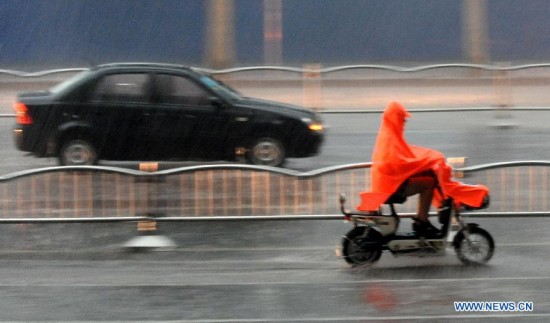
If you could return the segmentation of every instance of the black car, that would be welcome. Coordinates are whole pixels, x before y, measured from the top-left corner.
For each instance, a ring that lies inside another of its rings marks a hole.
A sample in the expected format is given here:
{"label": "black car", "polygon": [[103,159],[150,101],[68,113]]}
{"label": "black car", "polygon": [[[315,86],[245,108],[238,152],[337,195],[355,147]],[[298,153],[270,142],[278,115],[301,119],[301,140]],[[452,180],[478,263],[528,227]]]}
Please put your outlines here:
{"label": "black car", "polygon": [[47,91],[20,94],[15,105],[17,123],[14,132],[17,148],[40,157],[57,156],[61,165],[87,165],[96,163],[99,159],[108,160],[245,160],[253,164],[280,166],[287,157],[305,157],[317,155],[323,140],[324,128],[320,117],[312,111],[300,107],[245,97],[210,76],[195,69],[178,65],[158,64],[124,63],[101,65],[81,73]]}

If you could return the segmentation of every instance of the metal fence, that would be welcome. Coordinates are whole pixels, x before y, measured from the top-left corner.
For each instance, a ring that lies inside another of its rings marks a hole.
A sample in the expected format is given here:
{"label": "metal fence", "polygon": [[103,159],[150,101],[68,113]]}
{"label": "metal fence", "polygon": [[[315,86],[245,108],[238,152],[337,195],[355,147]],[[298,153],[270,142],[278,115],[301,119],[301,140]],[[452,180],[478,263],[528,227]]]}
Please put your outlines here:
{"label": "metal fence", "polygon": [[[201,71],[213,74],[240,90],[246,95],[306,106],[322,112],[356,111],[374,107],[381,108],[387,103],[387,93],[380,95],[381,89],[398,88],[395,92],[404,95],[412,95],[416,98],[408,103],[412,106],[417,105],[417,109],[440,107],[508,107],[516,105],[531,107],[547,106],[550,96],[542,95],[547,92],[539,91],[534,95],[531,90],[525,91],[525,85],[538,89],[548,84],[550,63],[518,65],[503,64],[491,65],[467,64],[438,64],[408,67],[370,64],[326,67],[316,64],[311,64],[300,67],[276,66],[263,66],[241,67],[219,70],[196,68]],[[87,70],[87,68],[64,68],[32,72],[0,69],[0,81],[4,84],[18,83],[10,88],[12,96],[24,89],[29,90],[28,79],[43,84],[35,85],[39,90],[48,87],[77,72]],[[434,88],[438,90],[428,90],[427,94],[418,93],[417,89],[411,90],[411,83],[413,87],[422,86],[429,89]],[[458,87],[463,87],[462,92],[457,92]]]}
{"label": "metal fence", "polygon": [[[303,173],[282,169],[234,164],[186,167],[151,173],[113,167],[53,167],[16,173],[0,177],[0,222],[15,223],[19,222],[124,221],[152,218],[161,220],[248,219],[339,219],[338,194],[347,194],[350,208],[359,204],[359,193],[370,186],[370,163],[334,167]],[[492,201],[489,209],[469,213],[470,216],[537,216],[550,215],[548,208],[550,161],[528,161],[491,164],[458,169],[465,174],[464,182],[488,185],[491,190]],[[400,207],[400,211],[409,214],[415,210],[416,198],[412,198]]]}
{"label": "metal fence", "polygon": [[[512,71],[550,67],[550,63],[523,64],[521,65],[501,65],[471,64],[452,63],[448,64],[437,64],[409,67],[394,66],[390,65],[368,64],[347,65],[323,68],[316,64],[306,65],[302,67],[274,66],[262,66],[238,67],[218,70],[203,68],[194,68],[213,75],[231,74],[254,71],[262,71],[289,72],[303,75],[304,74],[314,75],[336,73],[351,70],[365,69],[404,73],[413,73],[445,68],[461,68],[474,69],[493,72]],[[41,77],[55,74],[72,73],[88,70],[88,68],[63,68],[33,72],[27,72],[15,70],[4,69],[0,69],[0,74],[3,74],[20,77],[27,78]]]}

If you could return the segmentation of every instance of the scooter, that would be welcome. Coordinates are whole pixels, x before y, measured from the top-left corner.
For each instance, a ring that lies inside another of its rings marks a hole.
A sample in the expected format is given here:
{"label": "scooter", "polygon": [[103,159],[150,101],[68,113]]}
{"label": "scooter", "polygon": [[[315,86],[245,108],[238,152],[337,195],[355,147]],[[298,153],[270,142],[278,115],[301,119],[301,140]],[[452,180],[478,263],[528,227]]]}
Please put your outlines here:
{"label": "scooter", "polygon": [[[448,246],[453,246],[457,256],[464,265],[484,265],[492,258],[495,247],[494,241],[491,235],[477,224],[473,223],[465,223],[459,211],[472,209],[457,206],[452,199],[446,199],[438,209],[438,216],[441,227],[439,234],[429,237],[424,237],[422,233],[414,232],[398,233],[400,218],[396,211],[394,204],[401,204],[405,202],[406,197],[394,195],[385,203],[390,209],[391,214],[383,214],[383,207],[375,212],[348,211],[345,207],[346,196],[341,193],[340,200],[341,211],[347,221],[353,223],[354,227],[343,237],[340,255],[349,265],[367,267],[373,265],[379,260],[383,251],[388,251],[395,256],[405,255],[418,256],[444,255]],[[454,217],[458,230],[453,238],[451,234],[451,226],[456,226],[451,222]],[[482,206],[476,209],[486,208],[489,203],[489,196],[487,196]]]}

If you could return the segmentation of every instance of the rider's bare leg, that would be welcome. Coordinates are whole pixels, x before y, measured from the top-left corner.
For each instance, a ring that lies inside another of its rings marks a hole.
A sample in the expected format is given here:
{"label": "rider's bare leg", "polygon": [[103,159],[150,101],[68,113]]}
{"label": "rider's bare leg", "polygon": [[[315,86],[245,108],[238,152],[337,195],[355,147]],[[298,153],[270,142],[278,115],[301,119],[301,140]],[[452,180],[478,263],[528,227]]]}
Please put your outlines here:
{"label": "rider's bare leg", "polygon": [[420,221],[424,222],[428,222],[428,217],[430,206],[432,201],[435,184],[435,179],[430,176],[420,176],[409,178],[408,183],[404,191],[405,196],[410,196],[419,194],[418,206],[417,213],[417,217]]}

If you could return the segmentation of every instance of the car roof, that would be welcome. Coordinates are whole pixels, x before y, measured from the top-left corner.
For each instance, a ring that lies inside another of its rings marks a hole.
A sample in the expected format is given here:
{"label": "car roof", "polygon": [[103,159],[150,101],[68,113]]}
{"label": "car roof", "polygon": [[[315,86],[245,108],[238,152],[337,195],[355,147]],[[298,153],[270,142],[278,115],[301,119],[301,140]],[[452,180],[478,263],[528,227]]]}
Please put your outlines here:
{"label": "car roof", "polygon": [[168,69],[184,71],[188,71],[199,72],[194,69],[190,67],[183,65],[172,64],[166,63],[161,63],[139,62],[120,62],[116,63],[111,63],[103,64],[95,66],[92,70],[110,69],[125,68],[136,68],[153,69],[157,68],[158,69]]}

